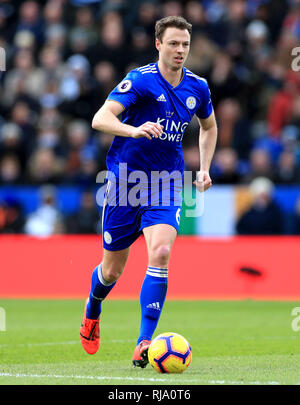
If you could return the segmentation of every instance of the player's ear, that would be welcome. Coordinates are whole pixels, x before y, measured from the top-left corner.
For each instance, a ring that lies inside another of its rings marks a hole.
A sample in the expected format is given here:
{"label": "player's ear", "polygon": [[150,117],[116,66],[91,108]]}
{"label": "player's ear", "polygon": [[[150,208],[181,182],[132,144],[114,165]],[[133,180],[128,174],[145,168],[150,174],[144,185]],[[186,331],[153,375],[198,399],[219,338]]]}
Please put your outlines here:
{"label": "player's ear", "polygon": [[159,39],[157,37],[155,40],[155,46],[158,51],[160,51],[161,43]]}

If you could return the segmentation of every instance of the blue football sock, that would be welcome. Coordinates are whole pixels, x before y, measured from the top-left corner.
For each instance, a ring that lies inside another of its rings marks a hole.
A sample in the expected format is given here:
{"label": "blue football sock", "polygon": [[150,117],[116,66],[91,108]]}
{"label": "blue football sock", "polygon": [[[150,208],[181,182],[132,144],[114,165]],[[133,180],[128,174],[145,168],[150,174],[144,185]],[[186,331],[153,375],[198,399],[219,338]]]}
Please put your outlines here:
{"label": "blue football sock", "polygon": [[101,312],[101,303],[109,293],[116,283],[117,282],[110,283],[106,282],[103,278],[102,273],[102,263],[95,268],[92,274],[91,287],[89,298],[86,311],[86,317],[89,319],[97,319]]}
{"label": "blue football sock", "polygon": [[138,337],[137,344],[144,340],[151,340],[158,323],[163,306],[166,297],[168,281],[168,269],[149,266],[142,286],[140,296],[141,318],[140,332]]}

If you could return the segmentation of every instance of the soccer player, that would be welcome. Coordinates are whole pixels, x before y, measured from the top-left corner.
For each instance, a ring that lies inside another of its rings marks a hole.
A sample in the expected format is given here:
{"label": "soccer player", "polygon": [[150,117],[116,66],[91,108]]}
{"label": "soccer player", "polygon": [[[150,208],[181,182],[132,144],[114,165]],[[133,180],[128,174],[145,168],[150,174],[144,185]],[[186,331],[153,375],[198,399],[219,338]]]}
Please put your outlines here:
{"label": "soccer player", "polygon": [[[182,139],[184,131],[194,115],[198,118],[200,125],[199,139],[200,167],[194,184],[199,191],[204,191],[211,187],[212,183],[209,173],[210,166],[216,145],[217,129],[210,93],[206,80],[194,74],[183,66],[189,52],[192,27],[184,18],[177,16],[169,16],[156,22],[155,31],[155,45],[159,55],[157,62],[130,71],[125,78],[109,95],[106,101],[93,118],[92,128],[115,136],[107,155],[107,163],[108,173],[114,174],[108,177],[105,202],[103,209],[103,261],[93,270],[89,297],[86,302],[80,333],[82,346],[88,354],[96,353],[100,344],[99,321],[102,302],[112,289],[122,273],[128,257],[130,247],[140,234],[144,234],[148,255],[148,266],[140,294],[141,319],[139,335],[132,360],[134,366],[145,367],[148,362],[147,351],[161,314],[166,296],[168,280],[168,264],[173,243],[177,235],[180,218],[182,179],[180,187],[174,173],[179,173],[182,177],[184,167],[182,148]],[[154,193],[154,202],[147,197],[153,196],[152,187],[156,181],[150,176],[154,173],[161,173],[161,181],[173,179],[174,182],[169,181],[170,197],[169,204],[165,204],[161,199],[161,191]],[[119,202],[126,197],[132,196],[134,185],[129,182],[131,174],[133,178],[140,177],[141,204]],[[126,171],[120,170],[121,164],[126,166]]]}

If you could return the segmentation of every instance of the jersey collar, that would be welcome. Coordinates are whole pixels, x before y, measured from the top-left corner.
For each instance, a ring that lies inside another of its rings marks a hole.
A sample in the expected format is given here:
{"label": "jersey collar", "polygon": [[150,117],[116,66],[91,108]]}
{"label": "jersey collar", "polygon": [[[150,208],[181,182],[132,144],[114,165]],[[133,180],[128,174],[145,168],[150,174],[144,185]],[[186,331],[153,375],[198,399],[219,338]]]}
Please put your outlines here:
{"label": "jersey collar", "polygon": [[158,63],[156,61],[155,65],[159,76],[162,80],[169,88],[173,90],[177,90],[183,83],[185,79],[186,75],[186,69],[187,68],[183,67],[183,72],[181,80],[178,84],[177,86],[172,86],[162,75],[158,67]]}

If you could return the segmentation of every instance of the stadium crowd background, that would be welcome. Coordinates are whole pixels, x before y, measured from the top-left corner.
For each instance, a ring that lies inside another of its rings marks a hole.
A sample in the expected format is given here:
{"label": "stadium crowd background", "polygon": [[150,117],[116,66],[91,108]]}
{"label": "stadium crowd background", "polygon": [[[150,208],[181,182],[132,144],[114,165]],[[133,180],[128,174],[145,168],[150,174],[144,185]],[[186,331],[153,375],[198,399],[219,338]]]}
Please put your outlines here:
{"label": "stadium crowd background", "polygon": [[[300,72],[291,69],[293,57],[291,50],[300,45],[300,0],[210,0],[196,1],[114,0],[75,0],[21,1],[8,0],[0,2],[0,46],[6,50],[6,72],[0,72],[0,188],[37,187],[43,192],[39,215],[49,219],[49,229],[45,223],[42,234],[63,233],[100,233],[99,212],[94,199],[97,172],[105,169],[105,157],[113,136],[93,131],[91,127],[92,118],[109,93],[130,69],[156,60],[157,54],[154,45],[154,24],[157,19],[169,15],[183,15],[193,26],[192,44],[186,67],[208,80],[219,129],[219,139],[211,170],[212,182],[217,185],[248,185],[258,177],[269,179],[274,185],[300,186]],[[30,230],[39,227],[38,219],[24,213],[22,203],[14,194],[7,193],[0,200],[0,233],[35,233]],[[55,204],[56,187],[75,187],[80,191],[81,203],[80,210],[65,218]],[[184,137],[183,145],[186,170],[199,170],[198,129],[196,121],[192,121]],[[300,233],[300,199],[295,207],[293,233]],[[237,233],[247,233],[247,229],[240,224],[237,228]],[[279,228],[272,233],[284,233]]]}

